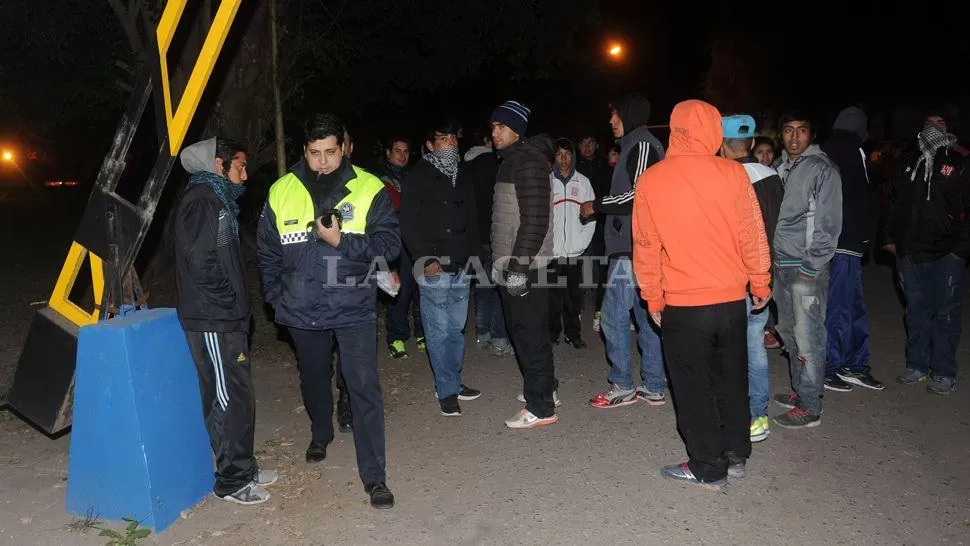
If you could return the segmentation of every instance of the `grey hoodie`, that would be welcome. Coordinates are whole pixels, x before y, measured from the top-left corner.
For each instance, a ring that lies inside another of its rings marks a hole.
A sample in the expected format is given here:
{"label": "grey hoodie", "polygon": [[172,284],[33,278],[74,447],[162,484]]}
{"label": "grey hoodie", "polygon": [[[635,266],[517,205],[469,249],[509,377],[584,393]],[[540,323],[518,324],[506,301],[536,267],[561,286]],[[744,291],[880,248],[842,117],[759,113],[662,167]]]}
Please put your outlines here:
{"label": "grey hoodie", "polygon": [[798,267],[804,275],[815,277],[829,262],[835,253],[842,226],[842,184],[838,169],[818,145],[812,144],[795,161],[790,161],[787,151],[783,150],[781,156],[774,164],[785,188],[774,239],[775,262],[780,267]]}
{"label": "grey hoodie", "polygon": [[203,171],[207,171],[216,174],[221,174],[214,171],[214,162],[217,146],[217,139],[214,137],[210,139],[201,141],[184,148],[180,154],[180,160],[183,167],[188,173],[193,174]]}

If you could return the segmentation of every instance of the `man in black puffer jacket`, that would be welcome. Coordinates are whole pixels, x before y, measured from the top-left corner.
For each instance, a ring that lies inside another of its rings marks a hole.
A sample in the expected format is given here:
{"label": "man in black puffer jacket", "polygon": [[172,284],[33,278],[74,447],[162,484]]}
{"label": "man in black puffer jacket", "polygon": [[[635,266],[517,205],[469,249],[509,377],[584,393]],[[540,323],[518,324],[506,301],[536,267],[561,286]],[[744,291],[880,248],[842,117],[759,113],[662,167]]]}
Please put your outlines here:
{"label": "man in black puffer jacket", "polygon": [[852,384],[880,391],[885,387],[870,374],[869,321],[864,301],[862,281],[862,258],[870,244],[869,226],[867,214],[867,191],[869,183],[865,153],[861,147],[868,136],[866,114],[858,107],[850,107],[841,111],[836,119],[831,137],[821,148],[839,168],[842,184],[842,227],[834,257],[830,263],[829,295],[825,321],[827,333],[826,364],[824,386],[829,390],[843,392],[852,391]]}
{"label": "man in black puffer jacket", "polygon": [[554,140],[547,135],[539,135],[526,141],[521,140],[527,128],[529,109],[514,101],[508,101],[497,107],[491,117],[493,143],[503,160],[496,178],[492,219],[493,278],[499,285],[509,334],[524,377],[523,394],[524,408],[505,423],[508,428],[524,429],[553,424],[559,419],[555,411],[555,373],[551,341],[548,333],[549,311],[547,290],[537,284],[540,269],[546,268],[553,254],[553,220],[551,182],[550,176],[555,150]]}
{"label": "man in black puffer jacket", "polygon": [[427,351],[434,374],[436,391],[443,416],[461,416],[459,400],[476,400],[482,393],[462,384],[460,375],[464,356],[464,337],[462,333],[467,317],[470,282],[467,269],[472,258],[479,260],[481,247],[473,188],[459,164],[458,139],[459,125],[446,121],[434,126],[428,135],[424,157],[414,167],[402,183],[401,230],[405,245],[415,261],[416,277],[423,307],[421,316],[427,341]]}

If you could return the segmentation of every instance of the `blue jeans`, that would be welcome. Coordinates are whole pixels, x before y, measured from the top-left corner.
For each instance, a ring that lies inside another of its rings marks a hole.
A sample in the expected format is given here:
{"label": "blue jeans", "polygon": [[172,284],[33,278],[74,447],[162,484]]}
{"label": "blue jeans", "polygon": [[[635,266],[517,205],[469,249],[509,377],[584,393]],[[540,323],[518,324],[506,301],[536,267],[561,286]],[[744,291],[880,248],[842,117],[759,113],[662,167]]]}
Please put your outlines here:
{"label": "blue jeans", "polygon": [[420,296],[412,268],[413,264],[408,253],[402,244],[400,255],[397,266],[400,278],[401,285],[398,295],[387,302],[386,326],[388,343],[395,340],[407,341],[410,337],[409,318],[409,310],[414,323],[414,334],[416,338],[424,337],[421,315]]}
{"label": "blue jeans", "polygon": [[641,377],[643,385],[652,393],[664,393],[664,367],[661,340],[656,327],[648,317],[646,304],[640,297],[630,258],[614,258],[610,260],[608,283],[601,312],[601,328],[604,335],[608,358],[611,364],[611,371],[607,380],[623,389],[630,389],[634,387],[631,368],[630,313],[632,308],[639,329],[638,341],[641,352]]}
{"label": "blue jeans", "polygon": [[443,271],[434,276],[421,276],[418,280],[423,307],[421,315],[427,342],[427,351],[435,378],[435,384],[439,400],[459,393],[461,382],[460,373],[463,362],[465,347],[462,331],[467,317],[469,293],[469,277],[464,273],[452,274]]}
{"label": "blue jeans", "polygon": [[800,409],[816,414],[821,413],[825,370],[826,335],[825,321],[829,282],[829,264],[825,265],[814,279],[810,280],[797,276],[798,267],[775,267],[775,284],[774,297],[778,307],[778,319],[777,332],[781,336],[789,357],[792,386],[798,397],[796,404]]}
{"label": "blue jeans", "polygon": [[961,334],[962,298],[966,262],[958,256],[951,254],[935,261],[922,263],[914,262],[908,257],[901,258],[898,263],[903,289],[907,302],[905,314],[907,331],[906,352],[907,367],[927,374],[931,372],[936,376],[956,379],[957,372],[956,352]]}
{"label": "blue jeans", "polygon": [[836,253],[830,264],[829,292],[825,323],[827,332],[826,377],[834,377],[838,369],[843,367],[855,372],[868,373],[870,369],[869,320],[864,301],[862,279],[862,258],[844,254]]}
{"label": "blue jeans", "polygon": [[[482,286],[478,283],[475,288],[476,326],[476,335],[480,338],[487,334],[493,346],[503,349],[509,346],[504,316],[497,286]],[[491,263],[487,262],[483,264],[486,272],[491,272]]]}
{"label": "blue jeans", "polygon": [[768,356],[764,343],[764,332],[771,311],[766,307],[760,310],[753,311],[750,297],[746,297],[747,319],[747,364],[749,407],[752,420],[766,415],[770,392],[770,378]]}

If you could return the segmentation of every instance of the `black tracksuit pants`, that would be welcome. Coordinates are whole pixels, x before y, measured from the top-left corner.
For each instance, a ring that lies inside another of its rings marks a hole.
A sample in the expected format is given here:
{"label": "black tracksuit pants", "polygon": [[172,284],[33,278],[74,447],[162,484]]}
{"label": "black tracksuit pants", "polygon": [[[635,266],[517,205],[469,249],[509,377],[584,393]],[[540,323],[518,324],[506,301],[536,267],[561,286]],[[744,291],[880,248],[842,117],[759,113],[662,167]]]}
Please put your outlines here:
{"label": "black tracksuit pants", "polygon": [[556,384],[552,346],[549,336],[549,297],[547,288],[536,288],[537,275],[535,271],[530,271],[530,288],[527,294],[520,296],[511,296],[505,286],[498,286],[504,310],[507,329],[524,379],[523,392],[526,399],[526,409],[541,419],[552,416],[555,412],[553,394]]}
{"label": "black tracksuit pants", "polygon": [[667,306],[662,313],[662,334],[665,360],[675,405],[678,427],[686,445],[691,472],[701,481],[710,482],[726,478],[729,459],[747,459],[751,454],[747,367],[747,318],[745,301],[741,301],[694,307]]}
{"label": "black tracksuit pants", "polygon": [[324,330],[305,330],[290,327],[289,331],[296,348],[303,401],[311,421],[312,442],[330,444],[334,437],[331,378],[333,374],[333,344],[336,337],[342,376],[345,380],[350,400],[353,433],[360,476],[365,485],[386,481],[385,439],[383,399],[377,369],[377,338],[375,322]]}
{"label": "black tracksuit pants", "polygon": [[581,328],[580,315],[582,311],[584,291],[581,287],[582,263],[574,259],[561,258],[550,264],[548,280],[551,286],[546,290],[549,294],[549,329],[550,339],[554,341],[559,339],[560,333],[564,332],[567,339],[572,340],[581,338]]}
{"label": "black tracksuit pants", "polygon": [[203,415],[216,461],[214,493],[221,497],[235,492],[254,480],[258,471],[253,454],[254,443],[255,398],[249,356],[249,337],[247,332],[210,332],[184,331],[197,370],[202,401]]}

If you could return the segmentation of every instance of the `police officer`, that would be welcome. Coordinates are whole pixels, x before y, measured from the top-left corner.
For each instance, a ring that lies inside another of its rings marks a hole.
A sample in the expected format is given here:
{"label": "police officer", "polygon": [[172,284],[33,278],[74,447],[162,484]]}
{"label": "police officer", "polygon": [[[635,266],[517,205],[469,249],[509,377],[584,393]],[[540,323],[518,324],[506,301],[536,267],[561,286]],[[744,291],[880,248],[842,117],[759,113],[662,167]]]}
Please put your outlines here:
{"label": "police officer", "polygon": [[285,175],[271,186],[258,229],[258,257],[265,301],[274,307],[277,324],[287,327],[296,347],[303,400],[311,421],[312,437],[305,456],[308,464],[325,460],[327,446],[333,439],[331,374],[333,341],[337,342],[342,371],[349,391],[359,473],[374,508],[391,508],[395,500],[386,485],[383,400],[377,371],[376,284],[368,272],[374,260],[393,260],[399,254],[400,242],[397,217],[381,180],[346,160],[345,127],[336,116],[316,114],[305,125],[304,157]]}

